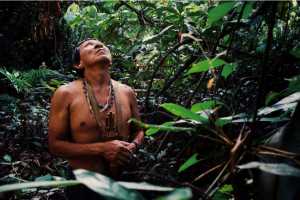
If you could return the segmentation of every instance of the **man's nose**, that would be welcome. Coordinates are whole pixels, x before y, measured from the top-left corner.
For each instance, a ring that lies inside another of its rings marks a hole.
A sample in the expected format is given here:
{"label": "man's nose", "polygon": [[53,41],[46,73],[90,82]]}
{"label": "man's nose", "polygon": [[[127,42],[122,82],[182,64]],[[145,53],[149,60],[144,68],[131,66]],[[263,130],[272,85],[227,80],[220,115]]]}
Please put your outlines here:
{"label": "man's nose", "polygon": [[95,48],[103,48],[104,45],[101,43],[96,43]]}

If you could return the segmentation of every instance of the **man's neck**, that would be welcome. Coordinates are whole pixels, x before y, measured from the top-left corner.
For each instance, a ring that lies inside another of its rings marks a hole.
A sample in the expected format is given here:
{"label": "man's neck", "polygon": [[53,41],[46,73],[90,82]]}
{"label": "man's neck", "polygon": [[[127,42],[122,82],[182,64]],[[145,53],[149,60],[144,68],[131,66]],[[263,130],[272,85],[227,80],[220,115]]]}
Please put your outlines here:
{"label": "man's neck", "polygon": [[109,68],[108,67],[104,69],[103,68],[89,69],[85,69],[84,75],[86,79],[90,82],[93,87],[94,91],[95,90],[102,88],[106,86],[109,86],[110,78]]}

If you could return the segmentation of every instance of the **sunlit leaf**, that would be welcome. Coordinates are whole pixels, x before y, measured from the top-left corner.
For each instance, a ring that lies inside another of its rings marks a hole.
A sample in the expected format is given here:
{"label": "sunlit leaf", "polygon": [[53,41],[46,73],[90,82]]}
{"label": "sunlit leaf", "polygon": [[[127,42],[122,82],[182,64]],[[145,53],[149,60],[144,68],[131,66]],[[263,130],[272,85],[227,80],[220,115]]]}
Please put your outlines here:
{"label": "sunlit leaf", "polygon": [[164,5],[167,6],[168,5],[168,1],[164,1]]}
{"label": "sunlit leaf", "polygon": [[188,74],[199,72],[201,72],[209,70],[210,68],[209,62],[211,62],[212,67],[215,68],[221,66],[225,64],[226,64],[228,63],[220,59],[212,59],[208,61],[206,60],[202,61],[198,63],[190,69],[187,73]]}
{"label": "sunlit leaf", "polygon": [[208,120],[207,119],[196,114],[178,105],[174,104],[166,104],[166,103],[161,106],[164,108],[168,111],[174,114],[175,115],[179,116],[183,118],[187,118],[190,119],[207,124],[208,122]]}
{"label": "sunlit leaf", "polygon": [[[179,120],[181,121],[173,122],[166,122],[160,125],[160,126],[164,126],[166,127],[171,126],[175,124],[182,123],[187,123],[183,120]],[[148,129],[145,133],[147,134],[145,135],[151,135],[158,132],[160,130],[157,128],[152,128]]]}
{"label": "sunlit leaf", "polygon": [[237,3],[238,2],[228,2],[221,4],[214,8],[209,12],[209,20],[206,22],[209,24],[214,22],[218,20],[227,14]]}

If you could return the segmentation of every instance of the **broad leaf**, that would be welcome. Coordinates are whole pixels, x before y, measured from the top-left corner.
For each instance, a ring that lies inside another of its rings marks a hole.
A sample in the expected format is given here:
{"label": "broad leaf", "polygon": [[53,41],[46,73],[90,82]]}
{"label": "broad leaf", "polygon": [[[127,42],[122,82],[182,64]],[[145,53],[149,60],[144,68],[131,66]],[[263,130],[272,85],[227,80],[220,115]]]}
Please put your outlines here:
{"label": "broad leaf", "polygon": [[174,104],[163,104],[162,107],[166,109],[168,111],[172,113],[177,116],[179,116],[183,118],[187,118],[190,119],[207,124],[208,122],[208,120],[207,119],[196,114],[178,105]]}
{"label": "broad leaf", "polygon": [[252,10],[253,6],[252,2],[247,2],[247,3],[244,9],[242,16],[242,18],[246,20],[247,19],[249,15]]}
{"label": "broad leaf", "polygon": [[199,162],[207,159],[213,157],[222,155],[223,153],[217,151],[214,151],[210,152],[208,156],[204,158],[198,160],[197,158],[198,154],[198,153],[195,154],[190,158],[179,168],[178,172],[180,172],[195,164]]}
{"label": "broad leaf", "polygon": [[209,12],[209,20],[206,22],[209,24],[214,22],[218,20],[227,14],[237,3],[238,2],[228,2],[221,4],[214,8]]}
{"label": "broad leaf", "polygon": [[177,12],[178,11],[173,8],[169,7],[162,7],[155,10],[155,12],[159,14],[160,14],[164,11],[166,11],[176,14],[180,14]]}
{"label": "broad leaf", "polygon": [[271,106],[265,108],[259,109],[258,113],[256,114],[261,115],[266,115],[271,113],[275,111],[283,109],[286,110],[290,108],[294,108],[295,107],[297,103],[287,103],[285,104],[275,104]]}
{"label": "broad leaf", "polygon": [[210,69],[210,65],[209,62],[211,62],[212,67],[215,68],[228,63],[226,63],[226,62],[220,59],[210,59],[209,61],[205,60],[198,63],[190,69],[187,73],[188,74],[199,72],[201,72],[206,71]]}
{"label": "broad leaf", "polygon": [[270,105],[271,101],[272,102],[279,97],[279,94],[276,92],[272,92],[272,91],[268,93],[265,104],[266,106]]}
{"label": "broad leaf", "polygon": [[[207,102],[198,103],[192,106],[191,111],[196,113],[197,112],[210,108],[215,105],[215,101],[205,101]],[[228,107],[227,105],[219,101],[216,101],[216,104],[219,105],[223,105],[227,107]]]}
{"label": "broad leaf", "polygon": [[232,63],[230,64],[224,65],[223,69],[222,70],[221,76],[225,77],[225,79],[238,67],[237,63]]}
{"label": "broad leaf", "polygon": [[264,171],[270,173],[277,175],[284,176],[289,176],[300,177],[300,169],[299,169],[283,163],[270,164],[270,163],[251,162],[246,164],[237,166],[237,168],[244,169],[259,169]]}
{"label": "broad leaf", "polygon": [[154,200],[180,200],[189,199],[193,197],[193,195],[191,189],[188,187],[184,188],[180,188],[175,190],[168,195],[164,197],[161,197]]}

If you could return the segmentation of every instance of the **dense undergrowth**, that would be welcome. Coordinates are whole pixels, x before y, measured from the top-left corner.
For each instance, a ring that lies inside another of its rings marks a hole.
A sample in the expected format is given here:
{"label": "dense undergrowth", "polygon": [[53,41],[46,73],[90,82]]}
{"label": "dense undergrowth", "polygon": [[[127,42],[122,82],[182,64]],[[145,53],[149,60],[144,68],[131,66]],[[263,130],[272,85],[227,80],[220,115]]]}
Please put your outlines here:
{"label": "dense undergrowth", "polygon": [[[131,86],[136,93],[142,122],[133,121],[145,127],[145,143],[137,156],[139,174],[142,180],[155,185],[183,189],[170,192],[164,187],[151,188],[157,192],[141,192],[148,200],[163,196],[167,199],[194,198],[213,199],[270,199],[287,197],[295,200],[298,194],[299,171],[299,150],[296,148],[299,134],[296,125],[299,118],[296,110],[291,118],[299,99],[299,62],[300,54],[299,35],[299,6],[297,1],[264,2],[260,1],[245,2],[163,1],[158,2],[150,1],[100,1],[96,2],[59,3],[53,2],[0,2],[7,9],[0,11],[1,72],[0,147],[0,183],[5,186],[10,183],[45,181],[61,181],[55,184],[63,186],[70,183],[64,182],[67,172],[67,161],[50,156],[48,145],[48,116],[52,95],[59,86],[77,79],[70,62],[72,51],[77,43],[86,38],[95,38],[105,43],[111,50],[114,65],[110,70],[113,79]],[[0,193],[0,199],[30,199],[34,197],[42,199],[64,199],[63,187],[56,188],[44,187],[36,189],[37,185],[22,189],[10,187],[16,191]],[[78,171],[78,180],[101,193],[103,189],[89,185],[87,179],[105,180],[84,171]],[[117,183],[119,189],[126,194],[141,198],[140,194],[128,189],[129,185]],[[112,195],[107,197],[123,198],[112,189]],[[272,179],[274,183],[262,185],[264,179]],[[284,185],[294,184],[294,188],[284,189]],[[23,10],[28,7],[33,7],[29,14]],[[21,27],[19,31],[14,31],[13,26]],[[268,191],[268,197],[264,196],[264,191]],[[142,190],[136,184],[133,188]]]}

